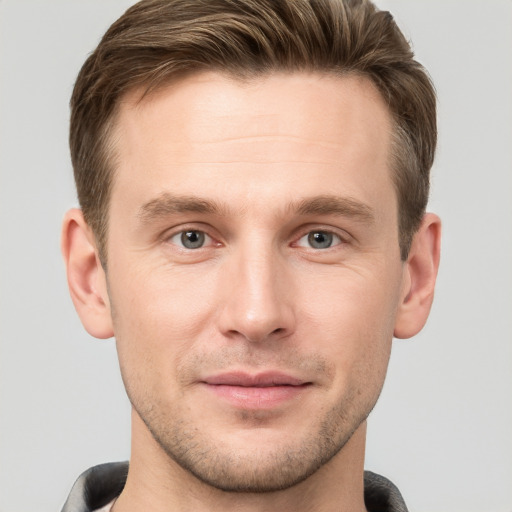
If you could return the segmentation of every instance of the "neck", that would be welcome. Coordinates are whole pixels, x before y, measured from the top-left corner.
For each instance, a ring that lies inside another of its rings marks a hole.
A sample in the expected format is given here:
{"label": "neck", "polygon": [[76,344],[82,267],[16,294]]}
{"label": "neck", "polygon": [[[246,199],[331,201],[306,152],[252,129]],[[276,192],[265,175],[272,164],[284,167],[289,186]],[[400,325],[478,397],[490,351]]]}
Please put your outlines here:
{"label": "neck", "polygon": [[141,512],[147,510],[154,512],[224,512],[228,510],[236,510],[242,512],[262,512],[279,510],[283,512],[304,512],[308,511],[323,512],[346,510],[357,512],[365,512],[363,479],[364,469],[364,451],[366,432],[366,422],[363,422],[338,454],[304,481],[285,490],[263,493],[226,492],[212,487],[200,481],[193,475],[170,459],[154,439],[136,413],[132,413],[132,452],[128,477],[125,488],[115,504],[115,512]]}

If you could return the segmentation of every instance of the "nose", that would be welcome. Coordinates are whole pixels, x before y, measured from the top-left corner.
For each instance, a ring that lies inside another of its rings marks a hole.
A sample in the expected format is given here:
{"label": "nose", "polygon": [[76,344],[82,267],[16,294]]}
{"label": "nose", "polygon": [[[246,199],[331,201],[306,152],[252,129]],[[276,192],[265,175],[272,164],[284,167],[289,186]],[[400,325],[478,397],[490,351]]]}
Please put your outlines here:
{"label": "nose", "polygon": [[223,289],[222,294],[224,298],[220,316],[220,328],[223,334],[229,338],[243,338],[251,342],[262,342],[281,339],[287,337],[294,332],[296,321],[293,304],[294,293],[291,272],[282,256],[270,247],[262,247],[261,243],[257,248],[253,245],[237,252],[226,264],[223,281]]}

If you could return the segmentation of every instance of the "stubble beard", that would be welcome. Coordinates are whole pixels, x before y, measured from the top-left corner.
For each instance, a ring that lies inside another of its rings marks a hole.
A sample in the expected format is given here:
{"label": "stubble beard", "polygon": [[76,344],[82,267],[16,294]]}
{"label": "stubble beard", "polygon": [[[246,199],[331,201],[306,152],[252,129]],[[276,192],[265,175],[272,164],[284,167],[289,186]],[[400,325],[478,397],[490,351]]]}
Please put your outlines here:
{"label": "stubble beard", "polygon": [[263,447],[255,442],[252,452],[243,454],[237,453],[227,444],[208,436],[208,433],[200,430],[181,416],[182,420],[176,421],[176,415],[161,415],[155,412],[163,409],[155,405],[148,408],[148,401],[144,400],[132,404],[149,431],[160,447],[171,460],[203,483],[225,492],[246,493],[268,493],[287,489],[304,481],[338,454],[368,415],[376,402],[376,398],[364,407],[355,408],[354,396],[350,396],[327,412],[316,428],[302,438],[279,446]]}
{"label": "stubble beard", "polygon": [[[225,492],[238,493],[270,493],[290,488],[306,480],[335,457],[343,448],[374,407],[381,390],[385,375],[385,367],[368,366],[365,362],[354,369],[354,376],[347,388],[332,403],[311,411],[304,410],[303,415],[309,423],[301,435],[295,435],[293,420],[288,424],[290,436],[285,432],[266,445],[259,440],[257,425],[253,430],[248,451],[234,448],[227,433],[217,437],[206,420],[197,422],[198,411],[193,411],[161,396],[159,382],[154,382],[148,386],[140,386],[146,379],[137,366],[121,364],[121,372],[127,393],[133,408],[169,461],[170,465],[177,465],[204,484]],[[178,386],[185,390],[199,373],[199,368],[214,368],[218,371],[235,366],[240,363],[257,368],[273,367],[298,368],[306,375],[323,375],[323,382],[333,383],[336,368],[324,359],[313,355],[287,355],[282,358],[256,355],[250,356],[248,348],[243,347],[236,353],[231,347],[214,355],[206,354],[188,357],[178,368]],[[250,425],[251,413],[245,411],[248,421],[245,425]],[[316,413],[318,417],[311,421],[311,416]]]}

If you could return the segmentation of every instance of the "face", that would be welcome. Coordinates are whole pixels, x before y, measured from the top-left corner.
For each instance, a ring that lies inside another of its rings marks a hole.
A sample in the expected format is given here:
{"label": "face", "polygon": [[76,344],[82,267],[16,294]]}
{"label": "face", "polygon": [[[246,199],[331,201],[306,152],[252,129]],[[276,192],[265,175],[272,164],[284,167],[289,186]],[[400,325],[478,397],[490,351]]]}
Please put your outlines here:
{"label": "face", "polygon": [[169,459],[211,485],[225,490],[266,491],[289,487],[303,480],[338,454],[374,406],[384,380],[398,305],[403,297],[403,265],[400,261],[396,197],[388,166],[391,123],[386,107],[371,83],[363,78],[297,74],[270,75],[245,84],[210,72],[189,77],[140,101],[136,91],[126,98],[119,113],[115,135],[117,156],[109,219],[108,264],[109,298],[123,379],[135,411]]}

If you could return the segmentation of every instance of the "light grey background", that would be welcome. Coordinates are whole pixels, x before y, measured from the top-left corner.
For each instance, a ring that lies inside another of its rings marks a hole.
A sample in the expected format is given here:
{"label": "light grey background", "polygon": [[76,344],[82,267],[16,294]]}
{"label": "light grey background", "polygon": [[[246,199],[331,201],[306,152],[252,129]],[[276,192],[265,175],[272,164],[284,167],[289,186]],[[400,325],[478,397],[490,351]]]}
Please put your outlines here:
{"label": "light grey background", "polygon": [[[388,0],[377,4],[392,11],[408,37],[412,38],[418,58],[429,68],[438,89],[440,136],[439,151],[433,173],[433,194],[430,208],[444,219],[443,256],[435,305],[426,329],[415,340],[395,342],[388,378],[381,400],[370,419],[366,467],[389,477],[399,485],[412,512],[512,512],[512,20],[511,0],[472,1]],[[59,511],[77,474],[90,466],[105,461],[129,458],[129,408],[119,375],[113,341],[95,341],[83,331],[68,296],[59,249],[60,223],[65,210],[76,204],[67,146],[68,101],[78,69],[110,23],[131,3],[127,0],[0,0],[0,337],[0,512]]]}

